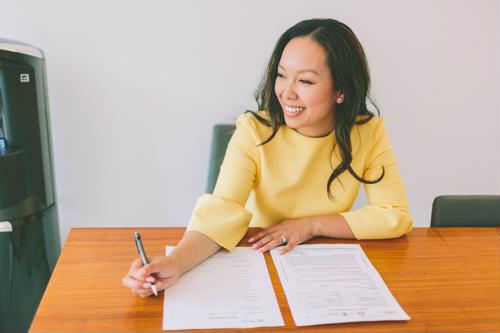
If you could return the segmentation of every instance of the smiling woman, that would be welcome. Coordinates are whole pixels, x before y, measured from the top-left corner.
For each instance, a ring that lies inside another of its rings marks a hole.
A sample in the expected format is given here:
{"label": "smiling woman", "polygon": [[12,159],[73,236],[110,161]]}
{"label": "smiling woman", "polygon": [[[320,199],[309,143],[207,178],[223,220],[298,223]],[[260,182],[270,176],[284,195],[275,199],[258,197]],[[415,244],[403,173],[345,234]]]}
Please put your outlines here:
{"label": "smiling woman", "polygon": [[[381,174],[377,179],[369,181],[356,174],[350,166],[352,154],[350,134],[354,124],[360,125],[369,121],[375,115],[367,109],[367,102],[371,103],[378,112],[378,108],[369,95],[371,81],[366,57],[360,42],[348,26],[338,21],[330,19],[314,19],[300,22],[286,31],[279,39],[271,57],[266,73],[256,94],[256,99],[260,110],[265,110],[274,132],[266,142],[274,137],[279,127],[285,124],[305,135],[314,137],[331,133],[334,128],[336,141],[342,154],[342,160],[328,179],[327,190],[330,196],[330,187],[333,180],[346,170],[362,183],[375,183],[382,179],[385,170],[383,166]],[[312,104],[307,113],[300,117],[306,109],[286,109],[301,100]],[[287,80],[285,66],[291,66],[292,77]],[[266,126],[270,124],[254,113],[257,119]]]}
{"label": "smiling woman", "polygon": [[326,51],[310,37],[302,37],[291,40],[284,49],[277,72],[277,76],[275,84],[275,93],[282,109],[285,120],[287,126],[297,129],[302,134],[312,137],[319,137],[327,135],[333,131],[334,123],[334,113],[331,109],[335,107],[335,100],[343,100],[343,94],[334,88],[332,78],[327,64]]}
{"label": "smiling woman", "polygon": [[[200,197],[195,206],[185,235],[169,257],[157,257],[144,267],[138,258],[122,281],[140,296],[150,296],[152,283],[161,291],[172,284],[184,273],[223,247],[232,251],[250,227],[262,227],[262,231],[250,239],[253,249],[263,252],[282,245],[281,254],[290,251],[294,246],[317,236],[339,238],[378,239],[399,237],[412,230],[412,219],[408,211],[407,198],[392,149],[382,120],[368,110],[370,79],[368,67],[363,48],[350,28],[340,22],[330,19],[314,19],[300,22],[286,31],[277,42],[263,79],[256,92],[258,112],[248,111],[238,118],[235,131],[228,146],[214,192]],[[370,204],[355,211],[350,211],[363,182]]]}

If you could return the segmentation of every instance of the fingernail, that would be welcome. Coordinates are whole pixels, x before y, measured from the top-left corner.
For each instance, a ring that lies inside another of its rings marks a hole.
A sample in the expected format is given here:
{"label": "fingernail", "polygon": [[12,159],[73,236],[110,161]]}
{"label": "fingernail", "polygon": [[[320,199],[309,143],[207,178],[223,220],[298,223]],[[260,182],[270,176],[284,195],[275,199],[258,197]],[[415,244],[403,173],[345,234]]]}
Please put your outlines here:
{"label": "fingernail", "polygon": [[257,248],[257,244],[255,244],[251,246],[252,249],[256,249]]}
{"label": "fingernail", "polygon": [[259,252],[262,252],[260,253],[264,252],[265,249],[263,247],[259,249]]}
{"label": "fingernail", "polygon": [[249,239],[249,242],[253,242],[254,238],[253,237]]}
{"label": "fingernail", "polygon": [[143,289],[144,287],[146,289],[151,287],[151,283],[144,283],[143,285]]}
{"label": "fingernail", "polygon": [[146,281],[154,283],[152,282],[155,282],[155,278],[151,276],[150,276],[146,278]]}

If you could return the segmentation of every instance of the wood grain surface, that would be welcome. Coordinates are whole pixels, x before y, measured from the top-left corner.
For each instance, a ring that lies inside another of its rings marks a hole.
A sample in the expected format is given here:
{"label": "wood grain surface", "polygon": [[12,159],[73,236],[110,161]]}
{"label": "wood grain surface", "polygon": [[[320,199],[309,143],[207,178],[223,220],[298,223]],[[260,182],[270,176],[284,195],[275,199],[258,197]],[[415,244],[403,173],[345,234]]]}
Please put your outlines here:
{"label": "wood grain surface", "polygon": [[[323,325],[296,328],[283,291],[269,253],[265,257],[286,327],[252,329],[206,330],[211,332],[230,331],[334,331],[338,332],[445,331],[498,331],[500,326],[500,257],[499,228],[416,228],[409,234],[399,239],[368,241],[354,241],[317,238],[307,243],[359,243],[398,302],[412,319],[408,321],[396,322],[389,321]],[[163,292],[157,297],[142,298],[134,295],[120,283],[137,253],[133,240],[133,231],[140,230],[148,256],[163,255],[166,245],[175,245],[184,233],[184,228],[76,228],[71,230],[30,330],[32,332],[149,332],[162,330]],[[258,230],[251,228],[239,246],[248,246],[247,239]]]}

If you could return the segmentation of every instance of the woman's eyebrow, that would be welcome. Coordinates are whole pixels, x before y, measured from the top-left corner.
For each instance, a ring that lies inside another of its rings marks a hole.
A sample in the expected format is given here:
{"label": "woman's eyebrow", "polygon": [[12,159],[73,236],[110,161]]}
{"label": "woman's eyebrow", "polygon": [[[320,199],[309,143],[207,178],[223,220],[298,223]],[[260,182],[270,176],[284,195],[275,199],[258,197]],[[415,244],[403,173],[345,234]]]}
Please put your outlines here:
{"label": "woman's eyebrow", "polygon": [[[306,69],[298,71],[298,73],[310,72],[316,75],[320,76],[315,70],[311,69]],[[278,67],[286,71],[284,67],[282,65],[278,65]]]}

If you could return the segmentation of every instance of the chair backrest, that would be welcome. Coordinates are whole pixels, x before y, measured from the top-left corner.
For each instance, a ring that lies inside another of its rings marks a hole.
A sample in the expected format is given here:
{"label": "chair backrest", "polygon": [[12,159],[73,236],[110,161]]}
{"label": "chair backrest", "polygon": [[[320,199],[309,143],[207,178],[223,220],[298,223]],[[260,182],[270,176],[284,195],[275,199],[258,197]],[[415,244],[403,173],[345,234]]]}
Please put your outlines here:
{"label": "chair backrest", "polygon": [[212,137],[212,141],[210,157],[209,164],[209,170],[207,183],[207,187],[206,189],[207,193],[212,193],[214,189],[219,173],[222,162],[224,158],[227,146],[232,135],[235,129],[235,125],[231,124],[218,124],[213,127]]}
{"label": "chair backrest", "polygon": [[433,202],[431,218],[431,227],[500,227],[500,196],[492,195],[446,195],[436,197]]}

